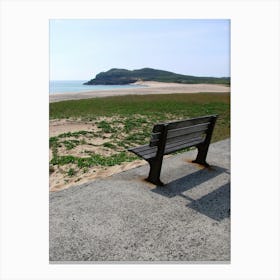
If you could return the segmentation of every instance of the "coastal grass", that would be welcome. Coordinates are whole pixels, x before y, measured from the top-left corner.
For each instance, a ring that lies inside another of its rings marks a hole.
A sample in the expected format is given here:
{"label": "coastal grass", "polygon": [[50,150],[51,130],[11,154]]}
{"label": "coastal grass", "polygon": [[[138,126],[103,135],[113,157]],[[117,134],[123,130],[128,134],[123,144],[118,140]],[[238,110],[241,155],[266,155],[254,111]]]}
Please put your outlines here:
{"label": "coastal grass", "polygon": [[215,110],[222,112],[229,103],[229,93],[196,93],[194,94],[167,94],[145,95],[133,95],[98,98],[65,101],[50,103],[50,119],[73,118],[82,118],[93,119],[98,116],[127,115],[137,114],[149,116],[157,115],[168,112],[186,116],[190,116],[194,117],[215,112]]}
{"label": "coastal grass", "polygon": [[[118,96],[112,97],[87,99],[71,101],[63,101],[55,103],[50,103],[50,119],[76,119],[89,121],[96,125],[98,130],[94,132],[90,131],[81,131],[64,133],[55,137],[51,137],[49,142],[52,153],[52,158],[50,161],[50,173],[53,169],[53,166],[68,166],[67,173],[69,177],[76,175],[76,169],[87,170],[95,166],[112,166],[137,159],[135,155],[127,152],[127,148],[148,143],[153,125],[159,122],[177,120],[205,115],[218,114],[219,116],[213,134],[212,143],[229,137],[230,133],[230,97],[229,93],[197,93],[195,94],[178,94]],[[71,150],[80,145],[85,145],[83,144],[99,146],[109,151],[109,155],[104,155],[85,151],[86,157],[80,157],[71,155]],[[104,139],[105,143],[98,145],[94,145],[94,139],[98,137]],[[63,146],[70,154],[60,154],[60,150]]]}

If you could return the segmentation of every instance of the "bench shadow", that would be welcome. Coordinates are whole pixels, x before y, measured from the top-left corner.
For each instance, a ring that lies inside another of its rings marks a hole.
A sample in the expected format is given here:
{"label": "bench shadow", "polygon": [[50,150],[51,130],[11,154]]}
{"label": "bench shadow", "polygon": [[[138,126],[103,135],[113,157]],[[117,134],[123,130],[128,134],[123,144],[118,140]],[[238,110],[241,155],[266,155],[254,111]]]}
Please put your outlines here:
{"label": "bench shadow", "polygon": [[158,186],[154,189],[152,191],[161,195],[168,197],[173,197],[184,192],[193,188],[219,175],[228,171],[227,169],[217,166],[212,166],[208,168],[204,168],[187,175],[178,179],[172,181],[166,184],[162,187],[163,186]]}
{"label": "bench shadow", "polygon": [[221,221],[226,218],[230,218],[230,183],[228,183],[219,187],[219,188],[212,192],[200,198],[201,199],[194,200],[189,197],[182,194],[180,195],[182,196],[189,200],[191,200],[191,203],[187,204],[186,206],[192,209],[217,221]]}
{"label": "bench shadow", "polygon": [[221,186],[215,190],[200,198],[195,200],[188,196],[183,193],[223,173],[229,173],[228,169],[223,168],[218,166],[212,166],[209,168],[205,168],[201,170],[195,172],[178,179],[170,182],[162,187],[158,186],[151,191],[169,198],[176,196],[180,196],[184,198],[189,202],[186,206],[207,216],[217,221],[220,221],[230,216],[230,183],[225,184]]}

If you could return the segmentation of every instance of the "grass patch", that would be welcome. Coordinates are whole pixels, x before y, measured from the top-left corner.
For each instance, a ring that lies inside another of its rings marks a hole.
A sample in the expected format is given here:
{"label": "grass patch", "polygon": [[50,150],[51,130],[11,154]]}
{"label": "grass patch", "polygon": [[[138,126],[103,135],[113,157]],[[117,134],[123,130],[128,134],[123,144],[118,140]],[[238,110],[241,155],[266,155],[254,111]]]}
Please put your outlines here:
{"label": "grass patch", "polygon": [[125,116],[137,114],[138,115],[151,117],[164,114],[168,112],[190,117],[194,117],[211,113],[220,113],[215,110],[221,111],[224,104],[229,104],[229,93],[201,93],[199,94],[180,94],[146,95],[116,96],[114,97],[98,98],[65,101],[50,103],[50,119],[73,118],[80,118],[93,119],[100,116],[111,116],[116,115]]}
{"label": "grass patch", "polygon": [[52,159],[51,162],[52,165],[59,165],[61,166],[74,163],[78,167],[83,169],[95,166],[113,166],[121,163],[125,161],[132,161],[136,159],[136,156],[131,155],[127,156],[128,155],[124,152],[120,152],[120,153],[110,156],[102,156],[98,154],[91,155],[91,156],[86,158],[82,158],[71,156],[56,156],[58,157]]}
{"label": "grass patch", "polygon": [[63,143],[67,150],[71,150],[72,149],[81,143],[80,142],[79,140],[67,140],[60,143]]}
{"label": "grass patch", "polygon": [[107,142],[103,144],[103,146],[111,149],[115,149],[117,146],[109,142]]}
{"label": "grass patch", "polygon": [[71,177],[75,175],[76,173],[76,171],[72,168],[70,168],[67,173],[68,176]]}
{"label": "grass patch", "polygon": [[112,128],[110,124],[107,122],[103,120],[104,121],[100,121],[97,125],[98,129],[99,127],[103,133],[112,133],[116,132],[116,129]]}
{"label": "grass patch", "polygon": [[93,132],[85,131],[78,131],[76,132],[71,132],[63,133],[56,137],[57,138],[64,138],[73,137],[77,138],[81,136],[82,135],[93,134]]}

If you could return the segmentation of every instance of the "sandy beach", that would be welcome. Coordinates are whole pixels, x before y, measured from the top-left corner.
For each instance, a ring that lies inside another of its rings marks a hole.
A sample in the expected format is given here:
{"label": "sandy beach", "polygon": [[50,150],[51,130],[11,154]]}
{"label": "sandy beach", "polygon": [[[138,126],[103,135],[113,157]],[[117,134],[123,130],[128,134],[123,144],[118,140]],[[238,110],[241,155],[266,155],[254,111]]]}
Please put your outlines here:
{"label": "sandy beach", "polygon": [[148,82],[139,82],[134,84],[146,86],[142,88],[132,88],[109,90],[105,90],[93,91],[74,93],[50,94],[49,98],[49,102],[57,102],[67,100],[72,100],[85,99],[97,97],[119,96],[130,95],[135,95],[158,94],[188,93],[211,92],[230,92],[230,87],[224,85],[208,84],[189,84],[171,83],[167,83],[147,81]]}

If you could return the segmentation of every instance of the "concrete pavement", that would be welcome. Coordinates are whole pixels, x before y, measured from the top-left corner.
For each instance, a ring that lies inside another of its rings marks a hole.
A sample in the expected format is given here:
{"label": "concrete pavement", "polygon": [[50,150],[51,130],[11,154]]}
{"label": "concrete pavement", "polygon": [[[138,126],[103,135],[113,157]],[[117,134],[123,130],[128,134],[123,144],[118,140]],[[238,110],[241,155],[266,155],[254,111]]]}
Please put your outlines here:
{"label": "concrete pavement", "polygon": [[143,180],[148,176],[148,165],[136,168],[102,179],[87,183],[54,193],[50,193],[49,230],[49,259],[51,263],[66,262],[182,262],[209,262],[213,261],[230,262],[230,139],[211,144],[206,161],[212,166],[208,169],[189,162],[196,157],[196,150],[172,156],[164,159],[161,175],[161,180],[167,184],[163,187],[157,187]]}

